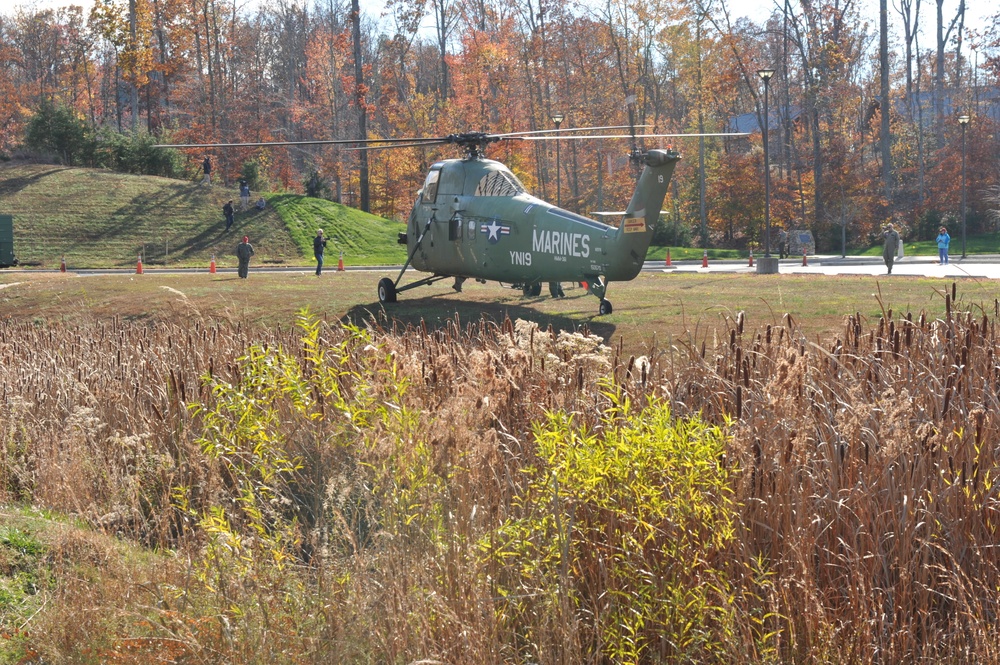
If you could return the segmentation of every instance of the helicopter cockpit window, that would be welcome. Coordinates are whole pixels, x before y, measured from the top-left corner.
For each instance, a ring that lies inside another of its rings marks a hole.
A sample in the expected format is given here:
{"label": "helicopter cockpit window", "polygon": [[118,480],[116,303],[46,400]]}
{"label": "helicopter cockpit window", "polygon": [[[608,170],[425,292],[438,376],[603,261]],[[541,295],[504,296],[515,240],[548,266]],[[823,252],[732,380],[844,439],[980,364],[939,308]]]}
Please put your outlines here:
{"label": "helicopter cockpit window", "polygon": [[526,193],[526,189],[514,175],[510,171],[496,170],[488,173],[482,177],[477,186],[475,196],[501,196],[506,197]]}
{"label": "helicopter cockpit window", "polygon": [[435,202],[440,176],[440,169],[432,169],[427,175],[422,191],[422,203],[433,203]]}

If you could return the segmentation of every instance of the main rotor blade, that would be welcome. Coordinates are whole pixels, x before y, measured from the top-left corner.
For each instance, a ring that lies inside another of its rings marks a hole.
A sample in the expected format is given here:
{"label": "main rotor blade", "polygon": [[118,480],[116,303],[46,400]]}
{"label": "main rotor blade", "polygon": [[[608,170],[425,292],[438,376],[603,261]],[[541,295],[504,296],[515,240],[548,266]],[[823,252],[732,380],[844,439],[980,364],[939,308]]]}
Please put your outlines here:
{"label": "main rotor blade", "polygon": [[384,149],[392,149],[414,147],[423,147],[441,145],[447,145],[452,142],[438,139],[424,142],[383,145],[354,146],[344,148],[345,151],[379,150]]}
{"label": "main rotor blade", "polygon": [[[329,145],[349,146],[348,150],[368,150],[428,146],[456,143],[455,141],[440,137],[409,137],[401,138],[346,139],[294,141],[276,141],[223,143],[155,144],[154,148],[222,148],[284,146]],[[664,134],[647,134],[643,135],[621,134],[581,135],[572,133],[582,131],[599,131],[629,128],[626,126],[572,128],[556,130],[541,130],[500,134],[483,134],[483,138],[498,140],[568,140],[664,138],[731,137],[749,136],[749,133]]]}
{"label": "main rotor blade", "polygon": [[[571,132],[590,131],[618,130],[623,129],[629,129],[629,126],[625,125],[623,126],[586,127],[559,129],[550,129],[518,132],[514,132],[492,135],[501,138],[523,136],[542,134],[559,134]],[[649,127],[652,125],[639,125],[639,127]]]}
{"label": "main rotor blade", "polygon": [[390,138],[380,139],[345,139],[323,140],[295,141],[248,142],[234,143],[205,143],[183,144],[161,144],[153,145],[154,148],[213,148],[246,147],[284,146],[307,145],[355,145],[373,143],[399,143],[426,142],[430,144],[440,143],[441,139],[437,137],[429,138],[411,137],[403,139],[394,139]]}
{"label": "main rotor blade", "polygon": [[621,139],[666,138],[686,138],[709,137],[734,137],[749,136],[749,133],[707,133],[703,134],[669,134],[621,135],[610,135],[560,136],[538,137],[535,136],[511,137],[505,140],[568,140],[599,139]]}

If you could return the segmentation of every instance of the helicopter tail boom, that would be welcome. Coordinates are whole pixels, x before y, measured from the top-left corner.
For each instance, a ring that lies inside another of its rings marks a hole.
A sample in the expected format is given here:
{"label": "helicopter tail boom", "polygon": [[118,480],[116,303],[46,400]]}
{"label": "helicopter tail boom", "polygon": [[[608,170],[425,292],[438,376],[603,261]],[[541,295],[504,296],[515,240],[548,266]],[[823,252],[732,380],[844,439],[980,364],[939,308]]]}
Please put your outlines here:
{"label": "helicopter tail boom", "polygon": [[626,281],[633,279],[641,269],[652,238],[654,227],[659,217],[664,198],[680,154],[672,150],[649,150],[639,158],[644,167],[639,177],[635,191],[616,234],[608,244],[609,255],[607,280]]}

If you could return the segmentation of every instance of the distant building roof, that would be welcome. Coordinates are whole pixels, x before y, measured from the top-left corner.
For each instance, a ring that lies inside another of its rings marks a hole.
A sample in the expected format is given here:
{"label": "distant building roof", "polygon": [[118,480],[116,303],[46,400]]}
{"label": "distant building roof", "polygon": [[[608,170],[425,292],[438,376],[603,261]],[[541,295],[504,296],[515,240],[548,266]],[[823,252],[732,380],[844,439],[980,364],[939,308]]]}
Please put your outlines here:
{"label": "distant building roof", "polygon": [[[942,103],[944,116],[950,116],[971,110],[996,122],[1000,122],[1000,87],[994,86],[979,86],[971,91],[962,91],[962,101],[968,96],[971,108],[963,106],[953,91],[944,90]],[[933,121],[934,115],[933,110],[934,100],[933,91],[924,90],[912,93],[912,100],[924,109],[924,122],[929,123]],[[896,112],[901,114],[906,113],[905,99],[900,99],[896,104]]]}
{"label": "distant building roof", "polygon": [[[729,119],[727,126],[727,132],[755,134],[762,130],[756,113],[745,113]],[[782,121],[786,118],[792,122],[796,122],[802,114],[801,107],[792,105],[783,109],[777,109],[769,112],[768,128],[772,130],[781,127]]]}

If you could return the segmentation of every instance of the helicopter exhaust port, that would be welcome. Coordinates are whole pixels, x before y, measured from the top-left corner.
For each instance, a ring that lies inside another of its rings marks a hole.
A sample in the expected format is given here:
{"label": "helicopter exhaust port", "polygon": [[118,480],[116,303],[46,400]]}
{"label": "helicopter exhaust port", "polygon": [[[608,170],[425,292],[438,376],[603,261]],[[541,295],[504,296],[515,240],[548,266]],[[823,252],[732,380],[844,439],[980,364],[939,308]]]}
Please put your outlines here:
{"label": "helicopter exhaust port", "polygon": [[406,245],[408,240],[407,232],[398,232],[397,243],[401,245]]}

